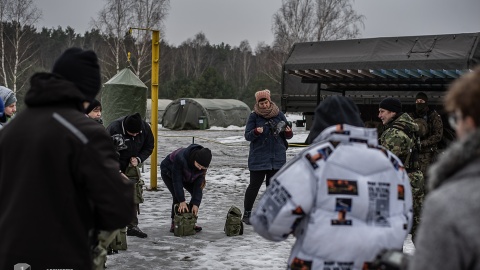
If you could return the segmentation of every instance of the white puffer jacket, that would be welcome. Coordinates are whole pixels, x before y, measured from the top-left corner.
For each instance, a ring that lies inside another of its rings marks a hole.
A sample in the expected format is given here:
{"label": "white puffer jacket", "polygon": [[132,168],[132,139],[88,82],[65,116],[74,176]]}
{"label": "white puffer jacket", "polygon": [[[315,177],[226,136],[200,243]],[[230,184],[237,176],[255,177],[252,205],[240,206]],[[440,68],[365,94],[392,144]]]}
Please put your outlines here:
{"label": "white puffer jacket", "polygon": [[390,152],[377,145],[377,129],[360,128],[347,125],[337,125],[325,129],[315,141],[321,141],[310,146],[283,167],[272,179],[271,184],[259,202],[250,220],[256,232],[268,239],[278,241],[286,239],[290,233],[297,237],[288,262],[288,267],[297,266],[302,269],[361,269],[365,263],[372,262],[377,254],[383,249],[402,249],[404,240],[410,230],[412,222],[412,198],[408,176],[400,160]]}

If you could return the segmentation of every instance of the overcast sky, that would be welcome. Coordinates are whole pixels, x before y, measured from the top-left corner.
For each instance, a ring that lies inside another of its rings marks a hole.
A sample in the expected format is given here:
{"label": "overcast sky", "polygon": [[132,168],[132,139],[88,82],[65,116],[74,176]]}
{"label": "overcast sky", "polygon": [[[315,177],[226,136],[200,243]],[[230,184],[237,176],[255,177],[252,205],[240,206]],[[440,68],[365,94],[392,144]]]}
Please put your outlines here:
{"label": "overcast sky", "polygon": [[[165,39],[171,44],[178,45],[189,38],[193,38],[196,33],[203,32],[211,44],[218,44],[222,42],[235,46],[239,45],[242,40],[248,40],[253,49],[260,42],[271,44],[273,40],[273,35],[271,29],[272,16],[281,6],[281,0],[171,0],[170,10],[166,23]],[[480,0],[356,0],[354,5],[357,12],[365,16],[365,28],[361,33],[364,38],[387,36],[396,36],[480,32]],[[65,27],[70,26],[82,34],[89,29],[90,20],[96,17],[98,12],[103,6],[106,1],[96,0],[33,0],[38,8],[42,10],[43,16],[37,26],[55,27],[60,26]]]}

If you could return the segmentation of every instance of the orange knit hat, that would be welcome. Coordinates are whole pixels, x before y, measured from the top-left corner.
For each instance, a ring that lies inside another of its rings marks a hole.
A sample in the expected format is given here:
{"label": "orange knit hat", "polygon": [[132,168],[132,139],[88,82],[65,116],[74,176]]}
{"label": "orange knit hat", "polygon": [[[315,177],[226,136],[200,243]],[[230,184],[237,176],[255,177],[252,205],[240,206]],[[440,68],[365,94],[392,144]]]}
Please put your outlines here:
{"label": "orange knit hat", "polygon": [[266,98],[264,99],[266,99],[270,101],[271,101],[270,94],[270,90],[266,89],[265,90],[261,90],[256,92],[255,95],[256,101],[258,104],[259,100]]}

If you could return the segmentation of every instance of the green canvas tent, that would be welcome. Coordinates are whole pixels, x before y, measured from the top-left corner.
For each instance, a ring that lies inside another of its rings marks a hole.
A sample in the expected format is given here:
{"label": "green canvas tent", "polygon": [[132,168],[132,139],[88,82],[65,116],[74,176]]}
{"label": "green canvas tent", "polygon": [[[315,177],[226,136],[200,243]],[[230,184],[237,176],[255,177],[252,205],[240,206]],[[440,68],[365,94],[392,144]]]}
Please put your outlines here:
{"label": "green canvas tent", "polygon": [[173,101],[168,105],[164,113],[162,121],[163,127],[176,130],[195,129],[207,129],[213,126],[223,127],[227,127],[231,125],[240,126],[245,126],[249,115],[251,112],[250,108],[242,101],[231,99],[203,99],[181,98]]}
{"label": "green canvas tent", "polygon": [[107,82],[104,85],[101,97],[104,126],[107,126],[116,119],[124,116],[138,112],[140,113],[143,119],[145,119],[146,115],[147,86],[127,67],[119,72]]}
{"label": "green canvas tent", "polygon": [[[166,108],[171,102],[173,100],[167,99],[158,99],[158,124],[161,124],[162,118]],[[146,120],[149,124],[151,121],[151,111],[152,101],[151,99],[147,99],[147,111]]]}

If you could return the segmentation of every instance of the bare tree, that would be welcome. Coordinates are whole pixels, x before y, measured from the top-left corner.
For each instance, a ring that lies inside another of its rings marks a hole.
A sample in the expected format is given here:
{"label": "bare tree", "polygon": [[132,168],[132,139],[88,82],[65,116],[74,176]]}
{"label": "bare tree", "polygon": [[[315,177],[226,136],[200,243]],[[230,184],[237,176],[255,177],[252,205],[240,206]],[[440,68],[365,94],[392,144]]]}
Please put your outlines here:
{"label": "bare tree", "polygon": [[[133,2],[131,18],[129,21],[131,23],[130,27],[137,27],[146,29],[159,30],[162,34],[164,26],[163,24],[168,14],[170,0],[138,0]],[[133,68],[139,78],[142,74],[142,70],[147,66],[150,67],[150,65],[146,63],[149,60],[151,44],[149,41],[151,40],[151,31],[133,31],[131,34],[135,43],[135,50],[132,54],[136,59],[136,66]]]}
{"label": "bare tree", "polygon": [[[2,66],[4,69],[4,77],[8,77],[10,74],[10,79],[12,83],[12,90],[15,92],[24,88],[28,80],[23,80],[23,83],[19,87],[17,84],[19,78],[24,75],[35,63],[34,57],[38,50],[38,46],[35,46],[33,38],[35,30],[34,26],[42,16],[41,11],[34,5],[33,0],[12,0],[10,1],[6,1],[6,17],[8,21],[12,23],[14,31],[12,35],[7,36],[7,41],[12,49],[12,53],[3,54],[2,61],[7,61],[7,67],[2,62]],[[6,47],[2,47],[2,53],[6,53],[4,49]],[[7,85],[8,79],[4,78]]]}
{"label": "bare tree", "polygon": [[203,32],[198,32],[195,36],[193,40],[191,40],[190,45],[192,48],[192,61],[193,74],[194,78],[200,77],[205,70],[210,64],[213,58],[211,54],[208,54],[207,50],[210,45],[208,40]]}
{"label": "bare tree", "polygon": [[252,74],[251,75],[252,55],[252,50],[248,41],[247,40],[243,40],[240,44],[238,49],[239,49],[241,57],[241,60],[239,69],[241,76],[239,87],[240,93],[241,95],[246,90],[248,85],[250,82]]}
{"label": "bare tree", "polygon": [[285,52],[288,52],[292,45],[297,42],[309,41],[313,39],[314,35],[314,0],[282,0],[282,6],[273,16],[273,24],[272,28],[274,35],[274,46],[279,49]]}
{"label": "bare tree", "polygon": [[294,43],[303,42],[345,39],[353,38],[359,36],[360,32],[360,28],[364,26],[363,22],[365,17],[356,13],[352,6],[353,0],[282,0],[282,5],[278,12],[274,14],[273,21],[272,30],[274,34],[274,40],[273,47],[269,54],[270,55],[268,60],[276,65],[275,72],[272,73],[271,67],[265,64],[259,65],[263,67],[262,72],[275,81],[280,81],[281,72],[281,68],[286,58]]}
{"label": "bare tree", "polygon": [[282,51],[283,50],[273,48],[269,46],[264,43],[259,43],[255,49],[256,61],[258,68],[259,66],[259,71],[270,79],[275,83],[279,85],[281,84],[281,70],[282,66],[286,59],[287,54]]}
{"label": "bare tree", "polygon": [[331,40],[352,38],[357,37],[360,33],[360,27],[363,27],[364,16],[356,13],[353,8],[352,4],[353,0],[282,0],[282,6],[277,13],[274,14],[273,19],[274,47],[288,53],[294,43],[301,42]]}
{"label": "bare tree", "polygon": [[353,8],[352,4],[353,0],[316,0],[316,16],[315,20],[316,30],[316,37],[315,41],[333,40],[342,39],[349,39],[357,37],[360,35],[360,27],[364,28],[364,22],[365,16],[357,14]]}
{"label": "bare tree", "polygon": [[6,21],[7,13],[7,5],[8,7],[10,1],[8,0],[0,0],[0,47],[1,45],[0,51],[1,49],[0,56],[0,63],[2,71],[0,75],[4,85],[8,88],[8,83],[6,71],[5,66],[5,49],[4,22]]}
{"label": "bare tree", "polygon": [[101,60],[107,67],[115,67],[115,73],[108,72],[109,68],[105,71],[108,78],[112,76],[120,70],[120,60],[121,54],[125,56],[124,49],[124,36],[128,31],[128,27],[129,12],[131,11],[134,0],[106,0],[106,4],[98,14],[98,17],[91,22],[94,28],[99,29],[109,48],[110,53],[106,55],[102,55]]}

